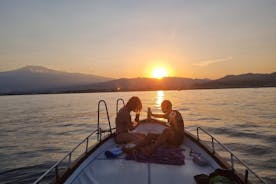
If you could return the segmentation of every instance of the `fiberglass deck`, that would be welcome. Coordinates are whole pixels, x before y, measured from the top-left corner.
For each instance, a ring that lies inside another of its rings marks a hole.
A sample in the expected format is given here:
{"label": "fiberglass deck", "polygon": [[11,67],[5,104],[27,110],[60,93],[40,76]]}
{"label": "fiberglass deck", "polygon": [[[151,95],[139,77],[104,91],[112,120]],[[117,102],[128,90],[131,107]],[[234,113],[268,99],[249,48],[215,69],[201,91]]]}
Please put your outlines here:
{"label": "fiberglass deck", "polygon": [[[185,156],[185,165],[180,166],[148,163],[142,163],[130,160],[124,160],[125,155],[121,155],[119,158],[111,159],[107,159],[104,154],[105,151],[116,146],[113,138],[110,139],[102,145],[85,160],[74,172],[67,180],[65,184],[100,184],[104,183],[126,184],[130,183],[135,184],[156,184],[179,183],[195,183],[193,176],[204,173],[208,174],[214,171],[214,170],[220,166],[201,148],[189,138],[185,136],[185,142],[180,146],[186,150],[183,152]],[[204,167],[196,165],[192,160],[192,157],[188,155],[191,149],[200,153],[209,161],[210,165]],[[154,132],[156,133],[164,130],[158,126],[158,128],[154,125],[149,125],[143,126],[142,130],[137,129],[138,132]]]}

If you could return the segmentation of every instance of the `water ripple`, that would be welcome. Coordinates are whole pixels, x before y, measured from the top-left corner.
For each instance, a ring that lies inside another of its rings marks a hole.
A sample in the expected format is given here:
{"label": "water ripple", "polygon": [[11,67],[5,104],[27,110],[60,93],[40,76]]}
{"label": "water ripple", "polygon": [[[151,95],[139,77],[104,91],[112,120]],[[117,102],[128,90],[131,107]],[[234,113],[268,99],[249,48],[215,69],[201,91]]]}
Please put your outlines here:
{"label": "water ripple", "polygon": [[[158,96],[158,92],[152,91],[151,92],[103,93],[79,94],[45,95],[11,96],[0,96],[0,122],[1,126],[0,135],[0,179],[1,183],[31,183],[37,178],[55,162],[60,159],[81,140],[92,131],[96,129],[97,117],[97,103],[99,99],[107,99],[111,122],[114,127],[116,99],[119,98],[127,99],[132,96],[139,96],[142,100],[144,109],[142,110],[141,118],[145,118],[147,107],[151,107],[154,112],[161,114]],[[239,89],[205,90],[164,91],[163,94],[164,99],[170,99],[174,107],[182,113],[185,123],[186,128],[193,131],[198,126],[204,127],[227,145],[232,150],[258,173],[260,173],[266,179],[268,183],[275,183],[276,174],[276,149],[276,107],[275,100],[276,88],[260,88],[256,89]],[[104,118],[100,119],[101,125],[107,127],[105,114],[102,114]],[[105,113],[102,107],[100,112]]]}

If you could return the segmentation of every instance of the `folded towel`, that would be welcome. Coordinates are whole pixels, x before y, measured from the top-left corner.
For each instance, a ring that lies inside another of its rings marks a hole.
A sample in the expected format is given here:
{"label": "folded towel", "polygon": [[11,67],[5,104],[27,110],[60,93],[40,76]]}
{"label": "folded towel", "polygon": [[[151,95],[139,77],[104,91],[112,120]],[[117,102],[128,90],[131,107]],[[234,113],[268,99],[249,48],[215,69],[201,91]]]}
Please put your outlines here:
{"label": "folded towel", "polygon": [[185,163],[184,161],[185,157],[182,151],[185,149],[183,149],[178,147],[174,147],[160,146],[152,155],[148,156],[147,156],[140,152],[132,152],[132,154],[128,154],[125,159],[130,160],[134,160],[138,162],[157,163],[161,164],[178,165],[184,165]]}
{"label": "folded towel", "polygon": [[121,148],[119,147],[115,147],[110,149],[106,151],[105,152],[105,156],[108,158],[115,158],[122,154],[123,152]]}
{"label": "folded towel", "polygon": [[209,163],[202,155],[201,157],[201,153],[198,153],[191,150],[190,152],[190,156],[194,158],[192,159],[194,163],[200,166],[208,166],[209,164]]}

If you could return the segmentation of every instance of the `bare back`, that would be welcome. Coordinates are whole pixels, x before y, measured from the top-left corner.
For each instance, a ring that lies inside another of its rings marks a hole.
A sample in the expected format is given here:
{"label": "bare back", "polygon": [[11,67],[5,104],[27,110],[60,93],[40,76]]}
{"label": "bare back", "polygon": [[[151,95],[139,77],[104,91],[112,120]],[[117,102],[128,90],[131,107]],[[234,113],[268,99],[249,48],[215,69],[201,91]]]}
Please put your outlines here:
{"label": "bare back", "polygon": [[128,133],[129,129],[129,127],[131,124],[131,118],[130,114],[124,106],[123,108],[121,108],[116,117],[116,133],[117,135],[121,133]]}

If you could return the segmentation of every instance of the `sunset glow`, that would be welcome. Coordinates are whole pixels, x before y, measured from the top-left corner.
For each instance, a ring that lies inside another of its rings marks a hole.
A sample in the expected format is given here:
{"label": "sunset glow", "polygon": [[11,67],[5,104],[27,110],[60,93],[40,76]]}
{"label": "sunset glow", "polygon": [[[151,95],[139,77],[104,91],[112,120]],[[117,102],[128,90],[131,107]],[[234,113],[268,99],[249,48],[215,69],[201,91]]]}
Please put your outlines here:
{"label": "sunset glow", "polygon": [[157,67],[159,68],[154,68],[152,72],[152,77],[155,78],[160,79],[164,77],[167,77],[168,75],[168,70],[166,68],[162,67]]}
{"label": "sunset glow", "polygon": [[[86,1],[82,2],[76,1],[63,1],[59,2],[51,1],[16,1],[0,1],[0,73],[13,70],[30,65],[39,66],[61,71],[94,75],[117,79],[124,78],[151,77],[160,78],[164,76],[205,79],[203,78],[216,79],[221,78],[227,75],[238,75],[244,73],[272,73],[276,71],[275,33],[276,1],[217,1],[213,3],[202,0],[189,2],[176,0],[155,2],[146,0],[132,1]],[[156,69],[153,75],[153,70],[160,67],[164,69]]]}

